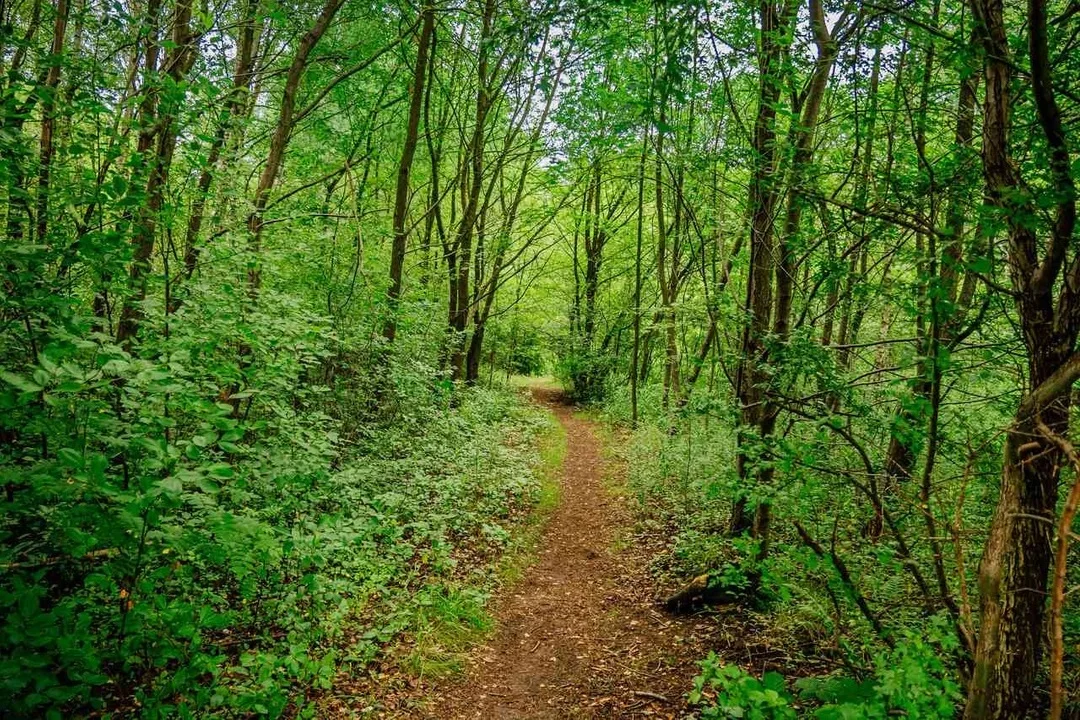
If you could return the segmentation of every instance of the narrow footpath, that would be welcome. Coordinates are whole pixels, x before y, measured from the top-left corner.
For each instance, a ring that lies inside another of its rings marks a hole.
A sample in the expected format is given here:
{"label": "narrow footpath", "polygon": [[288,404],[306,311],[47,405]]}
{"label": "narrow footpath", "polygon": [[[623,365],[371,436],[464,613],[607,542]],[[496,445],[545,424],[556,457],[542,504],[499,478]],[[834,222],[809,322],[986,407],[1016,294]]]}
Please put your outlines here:
{"label": "narrow footpath", "polygon": [[646,566],[652,553],[634,539],[627,499],[605,484],[606,475],[620,472],[606,463],[593,423],[576,415],[554,390],[536,390],[537,401],[549,406],[567,431],[568,447],[561,475],[561,499],[542,535],[537,560],[521,581],[495,600],[496,631],[486,644],[474,651],[464,676],[433,688],[424,717],[441,720],[534,720],[564,718],[683,718],[687,713],[684,697],[697,670],[695,663],[707,652],[703,642],[713,629],[705,620],[670,616],[658,607]]}

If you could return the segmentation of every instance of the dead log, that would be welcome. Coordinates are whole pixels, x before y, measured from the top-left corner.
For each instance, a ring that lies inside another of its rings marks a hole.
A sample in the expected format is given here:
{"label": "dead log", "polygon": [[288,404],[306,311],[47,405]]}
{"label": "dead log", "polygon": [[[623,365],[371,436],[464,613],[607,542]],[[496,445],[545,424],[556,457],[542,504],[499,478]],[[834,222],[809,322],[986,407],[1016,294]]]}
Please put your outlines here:
{"label": "dead log", "polygon": [[669,612],[678,613],[687,613],[708,605],[718,605],[740,603],[747,599],[747,595],[744,589],[735,587],[721,580],[717,574],[705,573],[695,577],[675,593],[663,600],[663,605]]}

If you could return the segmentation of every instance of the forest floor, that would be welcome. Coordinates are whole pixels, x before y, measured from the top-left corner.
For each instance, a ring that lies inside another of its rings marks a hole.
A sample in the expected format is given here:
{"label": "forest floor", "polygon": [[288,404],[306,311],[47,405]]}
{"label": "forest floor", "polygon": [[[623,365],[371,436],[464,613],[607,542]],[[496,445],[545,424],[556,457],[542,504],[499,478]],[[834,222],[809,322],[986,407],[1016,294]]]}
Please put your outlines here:
{"label": "forest floor", "polygon": [[534,400],[552,411],[566,435],[565,458],[550,468],[558,487],[558,503],[539,512],[537,535],[528,539],[527,557],[509,560],[521,572],[503,581],[474,629],[453,641],[430,673],[405,660],[417,649],[409,637],[364,673],[339,677],[331,694],[337,699],[324,705],[319,717],[377,718],[381,720],[486,720],[639,719],[683,720],[697,717],[686,701],[700,662],[710,651],[755,673],[795,668],[797,651],[760,616],[735,606],[716,606],[695,615],[675,615],[664,610],[658,600],[682,586],[681,578],[655,576],[649,566],[670,552],[673,529],[641,522],[640,509],[626,487],[626,465],[616,450],[625,439],[566,404],[558,388],[530,385]]}
{"label": "forest floor", "polygon": [[621,488],[619,463],[605,458],[597,425],[564,404],[558,390],[533,388],[535,400],[550,407],[567,432],[567,450],[560,476],[560,501],[543,529],[535,562],[520,581],[495,598],[492,610],[496,630],[469,656],[464,674],[423,688],[428,702],[408,716],[447,720],[533,720],[561,718],[680,718],[686,716],[685,695],[718,625],[704,618],[678,617],[666,613],[656,605],[657,590],[647,570],[660,539],[635,536],[630,502]]}

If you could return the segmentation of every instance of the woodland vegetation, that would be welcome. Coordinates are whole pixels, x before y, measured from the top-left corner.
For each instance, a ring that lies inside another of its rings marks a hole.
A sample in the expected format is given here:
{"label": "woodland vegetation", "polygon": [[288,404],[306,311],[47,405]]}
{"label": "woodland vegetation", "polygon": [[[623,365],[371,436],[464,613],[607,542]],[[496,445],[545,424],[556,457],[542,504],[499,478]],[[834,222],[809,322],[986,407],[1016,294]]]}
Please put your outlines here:
{"label": "woodland vegetation", "polygon": [[760,610],[832,671],[758,676],[712,655],[689,693],[702,718],[1069,717],[1080,709],[1080,616],[1071,607],[1080,567],[1070,549],[1080,497],[1080,457],[1069,432],[1074,383],[1080,376],[1080,253],[1076,201],[1080,76],[1080,6],[1072,0],[759,0],[474,0],[367,3],[357,0],[0,0],[0,199],[3,227],[0,314],[0,714],[13,717],[319,716],[319,696],[341,671],[363,666],[433,606],[482,603],[488,569],[540,495],[534,439],[548,421],[504,386],[511,374],[555,373],[574,399],[629,429],[630,479],[646,522],[670,530],[672,547],[656,564],[672,576],[699,577],[709,593]]}

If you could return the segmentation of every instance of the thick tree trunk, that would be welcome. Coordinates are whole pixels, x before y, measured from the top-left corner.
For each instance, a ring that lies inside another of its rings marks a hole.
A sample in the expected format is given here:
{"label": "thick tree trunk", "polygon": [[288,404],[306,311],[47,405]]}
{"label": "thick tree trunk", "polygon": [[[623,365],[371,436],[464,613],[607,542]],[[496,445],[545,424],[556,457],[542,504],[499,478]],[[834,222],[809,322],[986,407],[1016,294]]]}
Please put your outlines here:
{"label": "thick tree trunk", "polygon": [[[1038,215],[1031,192],[1021,192],[1020,166],[1009,155],[1010,116],[1014,78],[1002,0],[972,0],[972,6],[985,54],[985,92],[983,108],[983,167],[989,203],[999,210],[1008,227],[1008,257],[1019,319],[1028,356],[1031,390],[1021,402],[1005,442],[1000,496],[979,569],[981,619],[973,673],[964,715],[966,720],[993,720],[1024,717],[1031,712],[1042,645],[1061,450],[1037,430],[1040,419],[1055,436],[1066,436],[1072,385],[1080,374],[1080,357],[1074,351],[1080,323],[1080,257],[1069,258],[1076,221],[1075,189],[1062,120],[1054,95],[1048,49],[1046,8],[1043,0],[1031,0],[1028,6],[1029,59],[1031,86],[1040,126],[1049,148],[1049,170],[1056,207],[1048,239],[1041,244],[1030,218]],[[1058,283],[1064,269],[1067,278]]]}
{"label": "thick tree trunk", "polygon": [[1068,431],[1069,394],[1065,394],[1036,414],[1017,417],[1006,438],[999,499],[980,565],[981,618],[974,669],[965,716],[969,720],[1023,718],[1032,706],[1032,696],[1042,645],[1048,572],[1052,555],[1053,520],[1055,511],[1060,454],[1056,446],[1032,439],[1040,437],[1035,425],[1038,417],[1060,437]]}

